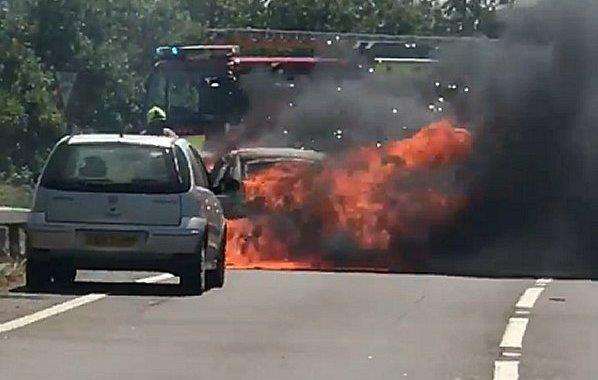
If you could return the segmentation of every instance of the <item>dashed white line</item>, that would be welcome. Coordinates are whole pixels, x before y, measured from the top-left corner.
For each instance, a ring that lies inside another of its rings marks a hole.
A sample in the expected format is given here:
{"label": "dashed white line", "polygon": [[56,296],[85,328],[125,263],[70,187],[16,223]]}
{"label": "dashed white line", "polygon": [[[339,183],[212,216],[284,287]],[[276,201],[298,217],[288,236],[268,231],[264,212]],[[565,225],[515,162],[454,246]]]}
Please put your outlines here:
{"label": "dashed white line", "polygon": [[509,380],[518,379],[518,371],[519,361],[495,361],[494,374],[494,380]]}
{"label": "dashed white line", "polygon": [[[19,318],[0,324],[0,333],[8,332],[48,318],[82,306],[102,299],[108,296],[106,294],[89,294],[65,302]],[[166,280],[175,277],[170,274],[162,274],[160,275],[154,276],[137,280],[134,282],[141,283],[154,283]]]}
{"label": "dashed white line", "polygon": [[543,291],[545,287],[531,287],[533,288],[528,288],[520,298],[515,306],[518,308],[532,308],[540,295]]}
{"label": "dashed white line", "polygon": [[523,340],[530,317],[530,311],[533,307],[545,288],[553,279],[536,279],[535,286],[527,289],[520,297],[515,305],[514,316],[509,318],[504,334],[500,343],[501,355],[502,359],[494,361],[494,380],[517,380],[519,377],[518,371],[519,365],[519,360],[522,355],[522,351]]}
{"label": "dashed white line", "polygon": [[508,319],[509,320],[505,331],[503,335],[502,340],[500,344],[500,348],[513,348],[520,349],[522,346],[523,338],[529,320],[528,318],[514,317]]}

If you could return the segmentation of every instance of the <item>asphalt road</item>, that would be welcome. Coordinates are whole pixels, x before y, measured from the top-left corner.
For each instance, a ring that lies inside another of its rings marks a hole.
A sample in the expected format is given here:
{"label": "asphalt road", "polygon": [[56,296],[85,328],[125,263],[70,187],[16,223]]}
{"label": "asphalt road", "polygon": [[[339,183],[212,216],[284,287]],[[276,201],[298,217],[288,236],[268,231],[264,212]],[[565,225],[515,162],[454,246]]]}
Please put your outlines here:
{"label": "asphalt road", "polygon": [[[507,379],[514,374],[495,373],[496,362],[518,363],[520,379],[592,379],[598,374],[598,300],[595,296],[595,283],[579,281],[555,281],[540,285],[532,279],[480,279],[436,276],[333,273],[230,271],[225,288],[208,292],[201,296],[185,296],[172,278],[158,284],[140,284],[132,281],[152,274],[80,272],[77,285],[58,294],[28,294],[24,288],[0,295],[0,379],[328,379]],[[508,320],[516,311],[529,320],[523,338],[522,349],[509,349],[509,358],[500,347]],[[531,301],[529,297],[518,302],[527,289],[539,289],[534,305],[523,309],[514,305]],[[87,303],[62,311],[54,305],[77,303],[87,293],[101,293]],[[19,318],[31,323],[13,329],[9,323]],[[60,310],[54,315],[43,318],[47,310]],[[27,318],[43,316],[33,322]]]}

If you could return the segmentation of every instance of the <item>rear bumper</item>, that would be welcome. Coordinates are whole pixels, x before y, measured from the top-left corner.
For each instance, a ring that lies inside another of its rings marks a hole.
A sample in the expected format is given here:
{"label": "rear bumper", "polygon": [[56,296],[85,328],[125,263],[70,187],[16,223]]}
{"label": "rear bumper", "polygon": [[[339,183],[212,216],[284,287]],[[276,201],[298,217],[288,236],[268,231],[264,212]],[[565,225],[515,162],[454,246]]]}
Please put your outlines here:
{"label": "rear bumper", "polygon": [[33,249],[28,251],[28,257],[34,256],[36,261],[49,263],[56,262],[66,262],[78,269],[99,270],[154,271],[161,271],[173,273],[178,273],[185,269],[199,264],[199,256],[186,254],[163,254],[134,252],[130,251],[124,252],[72,251]]}
{"label": "rear bumper", "polygon": [[[51,251],[64,256],[80,257],[89,256],[110,258],[117,261],[136,258],[140,260],[156,260],[169,257],[194,256],[198,253],[205,237],[206,222],[205,218],[183,218],[179,226],[169,227],[165,226],[118,225],[96,224],[49,223],[44,220],[43,214],[32,214],[27,226],[28,240],[28,247],[39,252]],[[89,233],[98,233],[131,234],[137,237],[135,244],[125,248],[115,247],[97,247],[89,246],[85,237]]]}

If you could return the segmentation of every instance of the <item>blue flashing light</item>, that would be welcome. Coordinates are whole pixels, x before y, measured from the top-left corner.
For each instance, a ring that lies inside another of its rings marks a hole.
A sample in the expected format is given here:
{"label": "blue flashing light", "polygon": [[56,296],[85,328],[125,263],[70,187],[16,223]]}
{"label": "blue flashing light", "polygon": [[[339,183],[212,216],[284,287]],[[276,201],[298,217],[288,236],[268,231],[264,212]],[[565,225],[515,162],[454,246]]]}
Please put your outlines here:
{"label": "blue flashing light", "polygon": [[155,53],[156,51],[156,57],[159,59],[179,59],[183,58],[183,52],[180,47],[174,46],[161,46],[157,48],[156,47]]}

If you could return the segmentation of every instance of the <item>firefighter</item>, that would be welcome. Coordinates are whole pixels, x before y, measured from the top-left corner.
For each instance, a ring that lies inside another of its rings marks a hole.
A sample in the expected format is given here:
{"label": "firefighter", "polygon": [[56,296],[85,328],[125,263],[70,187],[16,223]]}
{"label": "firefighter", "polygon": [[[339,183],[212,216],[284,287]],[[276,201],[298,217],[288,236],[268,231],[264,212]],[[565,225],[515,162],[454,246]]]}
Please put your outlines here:
{"label": "firefighter", "polygon": [[146,129],[140,134],[155,135],[163,135],[166,127],[166,112],[158,106],[154,106],[148,111],[147,115],[146,124]]}

